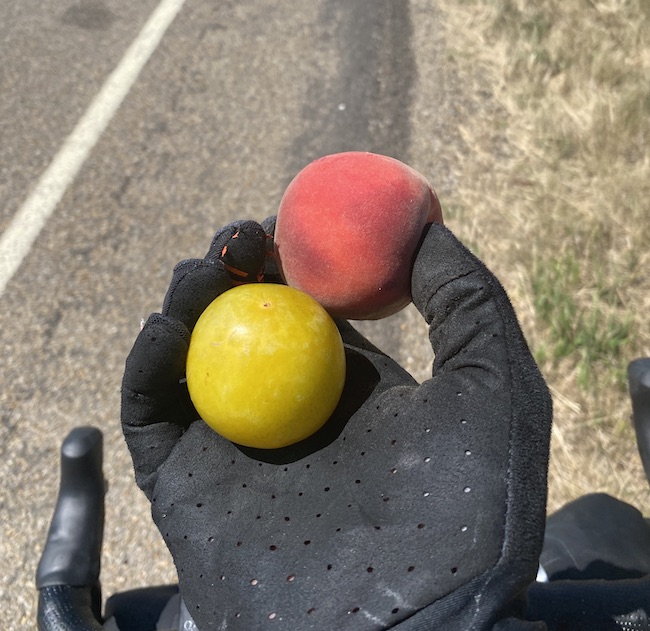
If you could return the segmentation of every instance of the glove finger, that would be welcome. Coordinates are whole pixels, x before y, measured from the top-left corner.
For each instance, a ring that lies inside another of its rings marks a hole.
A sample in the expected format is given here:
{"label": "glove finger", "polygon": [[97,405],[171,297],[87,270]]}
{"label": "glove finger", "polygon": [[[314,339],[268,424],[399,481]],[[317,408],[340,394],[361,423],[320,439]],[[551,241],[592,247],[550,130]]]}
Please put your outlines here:
{"label": "glove finger", "polygon": [[266,218],[262,221],[261,225],[264,230],[267,237],[274,237],[275,228],[277,219],[277,215],[273,215]]}
{"label": "glove finger", "polygon": [[189,259],[179,263],[174,269],[172,280],[163,303],[162,315],[173,318],[183,323],[187,329],[191,331],[199,317],[208,305],[219,295],[232,287],[232,281],[222,261],[199,259]]}
{"label": "glove finger", "polygon": [[229,224],[217,232],[206,255],[206,260],[222,260],[234,284],[239,284],[251,282],[261,282],[263,278],[263,270],[266,258],[266,234],[260,224],[251,220],[239,221]]}
{"label": "glove finger", "polygon": [[186,327],[177,320],[154,313],[148,319],[137,338],[126,362],[122,385],[121,423],[124,435],[132,457],[138,485],[150,496],[157,477],[157,472],[189,424],[198,417],[189,399],[184,381],[185,363],[190,335]]}
{"label": "glove finger", "polygon": [[[429,325],[429,335],[435,357],[431,379],[421,385],[415,398],[426,398],[430,406],[435,399],[436,413],[442,411],[443,417],[468,419],[474,416],[481,427],[475,432],[486,432],[486,442],[490,436],[508,446],[505,451],[492,449],[492,461],[501,466],[512,466],[515,460],[514,451],[530,454],[516,465],[544,471],[550,437],[551,400],[548,388],[533,358],[506,292],[491,271],[456,239],[449,230],[437,224],[431,224],[415,260],[412,279],[413,301]],[[487,420],[479,421],[483,414],[492,416],[494,426],[490,430]],[[531,480],[522,470],[518,480]]]}
{"label": "glove finger", "polygon": [[266,282],[281,284],[286,284],[280,272],[275,254],[274,235],[277,217],[274,215],[266,218],[261,224],[266,236],[266,258],[264,268],[264,278]]}
{"label": "glove finger", "polygon": [[491,271],[444,227],[438,224],[429,224],[415,259],[412,275],[411,290],[413,301],[429,326],[429,335],[435,356],[434,373],[466,367],[491,366],[493,357],[502,370],[506,370],[510,357],[501,355],[514,349],[506,349],[504,334],[506,330],[521,339],[521,330],[505,292]]}

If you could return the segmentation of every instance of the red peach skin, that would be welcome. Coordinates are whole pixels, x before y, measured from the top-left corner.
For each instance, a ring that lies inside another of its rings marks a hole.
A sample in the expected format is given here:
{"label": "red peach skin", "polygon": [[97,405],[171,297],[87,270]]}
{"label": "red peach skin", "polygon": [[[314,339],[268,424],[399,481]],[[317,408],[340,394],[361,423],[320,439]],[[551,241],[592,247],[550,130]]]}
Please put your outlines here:
{"label": "red peach skin", "polygon": [[412,168],[393,158],[365,152],[346,152],[327,156],[313,162],[300,171],[286,189],[279,206],[275,231],[276,258],[283,277],[288,284],[309,294],[321,303],[332,316],[348,319],[379,319],[396,313],[411,302],[410,279],[415,252],[426,223],[443,221],[441,208],[437,196],[425,178]]}

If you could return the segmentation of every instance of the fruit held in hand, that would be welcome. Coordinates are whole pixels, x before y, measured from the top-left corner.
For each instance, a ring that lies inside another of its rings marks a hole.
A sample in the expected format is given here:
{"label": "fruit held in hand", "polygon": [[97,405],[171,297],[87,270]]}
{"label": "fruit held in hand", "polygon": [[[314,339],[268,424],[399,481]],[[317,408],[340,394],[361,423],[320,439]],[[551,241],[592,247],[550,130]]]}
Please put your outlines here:
{"label": "fruit held in hand", "polygon": [[218,296],[201,315],[192,333],[188,354],[186,370],[188,390],[195,407],[207,424],[228,440],[244,446],[268,449],[283,447],[297,442],[316,432],[330,417],[340,398],[345,379],[345,353],[339,332],[330,316],[314,299],[299,290],[283,285],[256,283],[235,287]]}
{"label": "fruit held in hand", "polygon": [[314,161],[299,172],[286,189],[279,207],[274,237],[277,260],[286,283],[313,296],[331,315],[348,319],[379,319],[397,312],[410,302],[410,278],[413,261],[425,224],[431,222],[442,222],[442,212],[437,196],[425,178],[412,168],[393,158],[365,152],[347,152],[327,156]]}

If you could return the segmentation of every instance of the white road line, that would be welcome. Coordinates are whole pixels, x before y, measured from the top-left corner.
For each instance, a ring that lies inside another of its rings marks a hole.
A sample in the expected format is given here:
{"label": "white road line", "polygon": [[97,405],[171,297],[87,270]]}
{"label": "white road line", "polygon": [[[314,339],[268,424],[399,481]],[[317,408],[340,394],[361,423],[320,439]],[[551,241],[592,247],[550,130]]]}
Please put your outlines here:
{"label": "white road line", "polygon": [[142,69],[157,47],[166,31],[184,4],[185,0],[161,0],[137,36],[73,130],[67,138],[50,164],[41,176],[32,192],[21,206],[0,238],[0,296],[30,250],[37,237],[119,107],[133,85]]}

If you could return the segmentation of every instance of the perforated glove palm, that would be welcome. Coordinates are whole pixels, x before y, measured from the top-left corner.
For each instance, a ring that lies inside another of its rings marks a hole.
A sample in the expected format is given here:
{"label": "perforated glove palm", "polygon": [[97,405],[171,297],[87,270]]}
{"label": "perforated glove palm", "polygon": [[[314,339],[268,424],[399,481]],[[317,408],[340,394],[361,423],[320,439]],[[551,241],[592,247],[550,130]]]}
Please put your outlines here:
{"label": "perforated glove palm", "polygon": [[332,418],[316,435],[292,447],[269,451],[240,448],[211,431],[192,408],[183,380],[190,332],[202,310],[240,275],[256,276],[267,240],[257,223],[234,223],[217,234],[207,258],[178,264],[161,314],[151,315],[135,343],[124,374],[122,421],[138,483],[152,503],[152,515],[177,565],[181,593],[200,630],[281,628],[298,629],[523,629],[541,628],[519,620],[518,595],[534,580],[543,536],[551,407],[548,390],[531,356],[505,292],[490,271],[441,225],[431,224],[415,260],[412,277],[412,300],[427,321],[435,359],[432,378],[420,385],[394,361],[375,348],[346,322],[338,322],[346,348],[347,378],[342,400]]}

